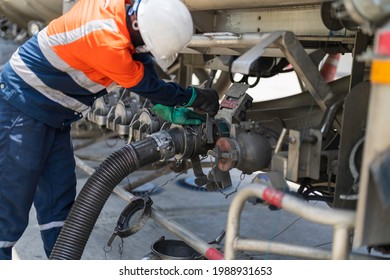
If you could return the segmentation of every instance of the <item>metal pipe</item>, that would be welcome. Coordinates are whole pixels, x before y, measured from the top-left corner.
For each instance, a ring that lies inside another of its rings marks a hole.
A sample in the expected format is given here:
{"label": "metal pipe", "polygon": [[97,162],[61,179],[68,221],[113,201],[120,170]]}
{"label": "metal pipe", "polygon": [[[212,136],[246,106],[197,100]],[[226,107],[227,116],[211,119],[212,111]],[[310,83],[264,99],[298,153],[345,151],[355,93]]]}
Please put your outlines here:
{"label": "metal pipe", "polygon": [[[235,248],[238,250],[253,251],[266,252],[272,254],[294,257],[299,257],[305,259],[320,259],[318,260],[332,259],[333,257],[331,252],[327,250],[303,246],[286,244],[282,243],[258,240],[242,239],[237,239],[235,242]],[[383,259],[383,258],[372,256],[354,253],[353,253],[348,256],[349,259],[354,260],[373,259],[371,260]]]}
{"label": "metal pipe", "polygon": [[142,177],[130,182],[125,186],[124,187],[127,191],[131,191],[130,192],[138,187],[143,185],[149,182],[154,180],[159,177],[170,173],[172,172],[172,169],[171,164],[175,164],[176,163],[171,163],[168,165],[164,166],[164,167],[154,171]]}
{"label": "metal pipe", "polygon": [[105,133],[97,138],[93,137],[90,139],[88,139],[80,143],[74,144],[73,147],[74,151],[81,149],[96,143],[99,142],[104,141],[111,138],[119,136],[117,132],[113,132],[109,131],[111,132]]}
{"label": "metal pipe", "polygon": [[77,157],[81,160],[86,161],[101,162],[105,160],[106,158],[105,156],[95,155],[86,155],[76,154]]}
{"label": "metal pipe", "polygon": [[92,175],[95,171],[95,169],[86,163],[81,159],[78,156],[74,155],[74,159],[75,159],[76,166],[89,175]]}
{"label": "metal pipe", "polygon": [[332,246],[332,259],[341,260],[346,259],[348,255],[348,253],[350,246],[349,242],[344,241],[349,240],[350,236],[350,231],[348,227],[342,226],[336,226],[334,229],[333,243]]}
{"label": "metal pipe", "polygon": [[235,249],[238,250],[253,251],[264,252],[272,254],[294,257],[299,257],[305,259],[318,259],[320,260],[331,259],[332,255],[329,251],[323,249],[319,249],[301,246],[268,241],[257,240],[241,239],[237,239],[235,242]]}
{"label": "metal pipe", "polygon": [[[208,259],[213,260],[219,260],[223,259],[223,254],[212,246],[203,240],[199,238],[191,232],[173,221],[167,218],[157,210],[152,207],[151,218],[170,232],[174,234],[195,250],[204,256]],[[112,191],[119,196],[127,201],[131,201],[134,195],[130,193],[123,188],[118,186]]]}
{"label": "metal pipe", "polygon": [[[275,192],[271,195],[282,196],[281,207],[282,208],[299,216],[309,221],[321,224],[335,226],[344,226],[350,229],[355,227],[355,212],[346,210],[341,210],[324,208],[320,208],[316,206],[308,204],[307,202],[291,195],[284,194],[280,192],[273,189],[266,189],[267,192]],[[268,198],[263,195],[263,199],[268,199]],[[273,200],[269,201],[273,203]]]}
{"label": "metal pipe", "polygon": [[[351,211],[328,209],[324,209],[308,204],[304,201],[293,196],[263,185],[253,183],[239,192],[235,197],[229,209],[226,234],[225,251],[225,259],[234,259],[235,255],[236,245],[239,235],[240,216],[245,203],[249,197],[256,196],[273,205],[293,213],[307,220],[322,224],[335,226],[335,240],[337,244],[343,248],[348,245],[342,245],[345,244],[349,244],[349,237],[341,230],[344,229],[348,232],[354,227],[355,217],[355,213]],[[343,257],[343,250],[335,252],[335,257]]]}

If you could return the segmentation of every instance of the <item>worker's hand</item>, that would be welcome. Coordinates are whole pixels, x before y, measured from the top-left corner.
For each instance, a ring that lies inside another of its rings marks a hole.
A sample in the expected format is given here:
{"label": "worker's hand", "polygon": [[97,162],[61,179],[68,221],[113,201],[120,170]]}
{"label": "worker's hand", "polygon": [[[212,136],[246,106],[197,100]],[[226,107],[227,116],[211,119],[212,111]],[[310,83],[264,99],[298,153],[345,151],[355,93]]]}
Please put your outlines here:
{"label": "worker's hand", "polygon": [[193,94],[191,100],[186,106],[187,107],[192,107],[200,110],[208,114],[213,117],[218,113],[219,107],[219,98],[218,94],[215,90],[210,88],[202,89],[193,87]]}
{"label": "worker's hand", "polygon": [[199,125],[205,121],[205,116],[197,113],[187,108],[179,107],[175,107],[167,106],[159,104],[155,104],[151,109],[154,113],[166,121],[176,124],[185,125]]}

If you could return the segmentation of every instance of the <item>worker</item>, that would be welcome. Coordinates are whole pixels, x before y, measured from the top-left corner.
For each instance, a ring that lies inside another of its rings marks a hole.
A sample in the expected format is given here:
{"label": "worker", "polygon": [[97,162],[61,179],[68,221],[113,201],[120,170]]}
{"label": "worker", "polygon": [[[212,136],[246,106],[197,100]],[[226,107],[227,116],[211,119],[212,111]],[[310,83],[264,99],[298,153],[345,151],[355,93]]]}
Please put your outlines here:
{"label": "worker", "polygon": [[[157,107],[155,111],[171,121],[184,124],[200,123],[188,118],[189,106],[214,116],[219,108],[218,93],[211,89],[185,88],[175,83],[162,81],[155,72],[154,61],[165,70],[175,59],[179,51],[189,43],[193,33],[193,25],[191,15],[183,3],[178,0],[138,0],[132,4],[127,0],[79,0],[67,13],[56,19],[18,48],[0,74],[0,259],[12,259],[12,248],[26,229],[32,204],[34,204],[46,255],[49,256],[74,200],[76,193],[75,165],[70,134],[70,124],[84,116],[97,98],[103,96],[118,86],[126,88],[150,100]],[[181,115],[174,110],[179,107]]]}

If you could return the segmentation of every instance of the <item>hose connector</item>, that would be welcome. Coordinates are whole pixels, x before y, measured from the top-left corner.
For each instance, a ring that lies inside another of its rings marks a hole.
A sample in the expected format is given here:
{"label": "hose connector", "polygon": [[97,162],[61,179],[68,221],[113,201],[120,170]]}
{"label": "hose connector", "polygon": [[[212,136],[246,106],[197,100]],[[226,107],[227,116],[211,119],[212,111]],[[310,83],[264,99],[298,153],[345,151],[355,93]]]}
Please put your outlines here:
{"label": "hose connector", "polygon": [[171,136],[168,132],[169,131],[162,130],[156,133],[155,133],[150,136],[151,137],[156,141],[157,145],[157,150],[159,151],[160,155],[160,161],[164,161],[171,158],[175,156],[176,152],[175,151],[175,147],[174,142]]}

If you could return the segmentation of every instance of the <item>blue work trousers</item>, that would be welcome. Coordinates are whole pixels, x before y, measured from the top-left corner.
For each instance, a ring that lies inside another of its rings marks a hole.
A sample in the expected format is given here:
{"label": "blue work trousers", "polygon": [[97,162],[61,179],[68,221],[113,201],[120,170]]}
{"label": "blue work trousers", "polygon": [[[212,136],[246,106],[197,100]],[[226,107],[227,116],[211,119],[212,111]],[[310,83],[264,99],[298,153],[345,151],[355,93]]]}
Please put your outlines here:
{"label": "blue work trousers", "polygon": [[31,118],[13,107],[2,98],[0,93],[0,259],[12,259],[11,252],[12,248],[22,235],[29,223],[29,213],[33,202],[36,209],[38,222],[40,229],[46,255],[49,256],[75,198],[76,190],[75,164],[69,126],[60,129],[51,127]]}

